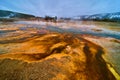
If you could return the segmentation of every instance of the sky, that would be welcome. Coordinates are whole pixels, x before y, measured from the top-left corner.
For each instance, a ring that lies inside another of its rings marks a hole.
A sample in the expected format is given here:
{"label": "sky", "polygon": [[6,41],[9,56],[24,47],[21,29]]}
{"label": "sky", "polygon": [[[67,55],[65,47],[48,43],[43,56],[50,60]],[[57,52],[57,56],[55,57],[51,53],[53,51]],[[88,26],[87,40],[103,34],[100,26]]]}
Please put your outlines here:
{"label": "sky", "polygon": [[105,13],[120,12],[120,0],[0,0],[0,10],[6,10],[18,12],[22,13],[31,14],[37,16],[46,16],[44,15],[52,16],[65,17],[69,17],[81,15],[89,15],[101,13]]}

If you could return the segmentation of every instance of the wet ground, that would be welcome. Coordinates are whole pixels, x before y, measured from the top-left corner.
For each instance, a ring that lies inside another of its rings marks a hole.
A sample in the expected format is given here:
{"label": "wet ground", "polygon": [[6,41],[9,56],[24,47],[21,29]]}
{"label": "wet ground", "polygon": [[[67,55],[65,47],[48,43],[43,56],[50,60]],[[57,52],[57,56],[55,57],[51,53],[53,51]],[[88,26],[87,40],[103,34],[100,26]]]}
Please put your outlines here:
{"label": "wet ground", "polygon": [[[32,79],[32,72],[34,70],[29,70],[24,67],[28,66],[30,69],[32,68],[43,72],[40,74],[35,71],[34,76],[35,77],[36,76],[36,80],[46,80],[50,79],[53,80],[57,80],[61,78],[63,80],[80,80],[78,79],[85,80],[119,80],[120,78],[120,46],[120,23],[104,22],[92,22],[90,21],[86,22],[76,21],[57,23],[46,22],[28,21],[18,21],[20,22],[8,23],[7,24],[1,23],[0,26],[0,66],[1,70],[0,75],[0,79],[11,79],[13,80],[12,75],[16,75],[21,78],[17,79],[15,76],[14,79],[21,80],[23,76],[23,80],[28,80]],[[47,73],[45,69],[38,69],[40,66],[41,68],[43,63],[44,65],[48,71]],[[13,69],[5,67],[8,63],[9,65],[7,66],[11,66],[14,68]],[[28,73],[23,72],[24,68]],[[34,65],[38,65],[37,69]],[[13,71],[13,73],[9,73],[9,71]],[[53,70],[54,74],[50,72]],[[18,71],[22,69],[22,72]],[[45,73],[47,77],[45,79]],[[52,69],[53,66],[55,70]],[[21,75],[23,74],[27,76],[25,76]],[[37,76],[38,74],[42,76]],[[35,80],[35,78],[33,78],[33,80]],[[53,64],[52,66],[50,65]],[[61,71],[58,70],[60,69]],[[6,72],[3,71],[5,70]],[[12,74],[11,76],[9,75]],[[73,78],[71,77],[74,76]]]}

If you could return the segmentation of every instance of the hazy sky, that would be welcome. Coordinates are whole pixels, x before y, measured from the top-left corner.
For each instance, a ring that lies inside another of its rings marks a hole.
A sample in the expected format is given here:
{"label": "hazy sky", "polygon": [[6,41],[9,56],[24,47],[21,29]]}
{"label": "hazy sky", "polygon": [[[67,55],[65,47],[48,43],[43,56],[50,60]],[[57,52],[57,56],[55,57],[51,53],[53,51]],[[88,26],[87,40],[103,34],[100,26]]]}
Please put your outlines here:
{"label": "hazy sky", "polygon": [[7,10],[19,12],[30,14],[32,14],[38,16],[43,16],[47,15],[54,16],[60,16],[58,17],[62,16],[66,17],[73,16],[82,15],[86,15],[100,13],[105,13],[116,12],[120,12],[120,0],[0,0],[0,9],[5,10]]}

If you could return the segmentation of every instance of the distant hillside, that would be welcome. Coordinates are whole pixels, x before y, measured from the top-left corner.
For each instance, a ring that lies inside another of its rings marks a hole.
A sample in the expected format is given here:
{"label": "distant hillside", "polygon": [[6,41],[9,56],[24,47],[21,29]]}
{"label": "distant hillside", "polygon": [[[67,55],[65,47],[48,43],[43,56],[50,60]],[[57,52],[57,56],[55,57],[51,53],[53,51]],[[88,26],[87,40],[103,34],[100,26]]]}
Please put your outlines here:
{"label": "distant hillside", "polygon": [[107,21],[120,22],[120,12],[115,12],[117,13],[105,13],[92,15],[86,15],[73,17],[72,19],[81,20],[87,20],[100,21]]}
{"label": "distant hillside", "polygon": [[35,16],[27,14],[26,14],[15,12],[3,10],[0,10],[0,18],[22,18],[26,19],[35,17]]}

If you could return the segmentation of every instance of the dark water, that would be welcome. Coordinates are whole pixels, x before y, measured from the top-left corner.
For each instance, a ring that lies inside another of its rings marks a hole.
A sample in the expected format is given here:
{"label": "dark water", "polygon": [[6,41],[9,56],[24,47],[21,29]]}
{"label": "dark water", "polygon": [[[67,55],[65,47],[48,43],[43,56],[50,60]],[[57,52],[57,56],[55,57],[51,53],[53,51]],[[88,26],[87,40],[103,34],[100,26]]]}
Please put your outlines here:
{"label": "dark water", "polygon": [[78,34],[87,34],[96,36],[105,37],[109,37],[113,38],[120,39],[120,33],[118,32],[113,33],[115,32],[101,32],[87,31],[83,31],[79,29],[69,28],[71,29],[62,29],[54,26],[50,26],[46,29],[50,30],[60,32],[62,33],[67,32]]}
{"label": "dark water", "polygon": [[[76,28],[72,27],[65,29],[67,28],[61,28],[58,26],[54,26],[44,25],[47,26],[45,29],[58,32],[63,33],[65,32],[77,34],[87,34],[96,36],[105,37],[109,37],[113,38],[120,39],[120,23],[106,22],[97,22],[91,21],[93,22],[89,21],[84,21],[86,22],[82,21],[84,22],[76,22],[79,27],[79,25],[83,25],[92,26],[90,25],[97,26],[99,28],[107,29],[103,31],[98,32],[100,31],[94,31],[90,29],[88,30],[84,30],[84,31],[80,28]],[[23,23],[21,24],[26,24],[26,26],[29,26],[27,28],[34,27],[35,29],[35,27],[39,29],[44,27],[40,27],[43,25],[41,24],[32,24],[25,22],[20,22],[22,23],[16,23],[19,24]],[[21,28],[23,29],[21,30],[26,30],[26,28]],[[67,24],[66,22],[65,24]],[[69,27],[68,25],[67,27]]]}

